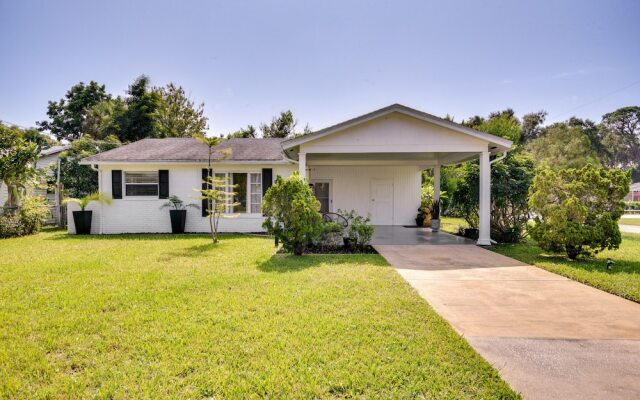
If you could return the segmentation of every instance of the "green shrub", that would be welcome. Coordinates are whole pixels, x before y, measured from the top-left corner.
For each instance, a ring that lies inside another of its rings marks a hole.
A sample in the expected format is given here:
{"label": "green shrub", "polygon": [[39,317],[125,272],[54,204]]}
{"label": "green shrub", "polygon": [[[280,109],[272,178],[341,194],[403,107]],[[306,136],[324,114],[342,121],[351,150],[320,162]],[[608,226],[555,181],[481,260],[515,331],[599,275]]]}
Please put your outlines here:
{"label": "green shrub", "polygon": [[40,231],[42,227],[46,222],[50,215],[49,207],[47,201],[41,196],[37,196],[35,197],[28,197],[22,200],[19,216],[24,235],[31,234]]}
{"label": "green shrub", "polygon": [[347,230],[347,235],[348,237],[358,249],[363,250],[370,244],[374,231],[374,227],[371,223],[370,216],[364,217],[360,215],[354,210],[348,211],[342,210],[338,210],[338,213],[344,216],[349,223]]}
{"label": "green shrub", "polygon": [[542,170],[536,177],[532,186],[529,204],[536,214],[535,225],[530,228],[531,235],[538,243],[540,247],[548,251],[563,252],[572,260],[581,255],[590,255],[605,249],[617,249],[621,241],[621,236],[617,222],[625,210],[624,198],[629,190],[630,175],[620,170],[587,166],[580,169],[567,169],[556,171],[549,169]]}
{"label": "green shrub", "polygon": [[263,204],[263,211],[267,217],[263,225],[269,234],[274,235],[286,251],[299,256],[303,253],[307,245],[320,235],[323,227],[319,201],[314,196],[307,182],[296,173],[285,179],[279,176],[274,184],[266,193]]}
{"label": "green shrub", "polygon": [[18,214],[8,214],[0,215],[0,238],[6,238],[22,236],[23,234],[22,225]]}
{"label": "green shrub", "polygon": [[[529,156],[516,152],[508,153],[505,159],[492,165],[491,172],[491,238],[502,243],[516,243],[522,241],[526,235],[526,230],[530,212],[528,201],[529,189],[535,174],[533,161]],[[460,169],[461,177],[453,194],[451,207],[455,208],[455,214],[462,216],[468,224],[473,233],[479,226],[479,167],[478,162],[469,162]]]}
{"label": "green shrub", "polygon": [[640,210],[640,202],[636,202],[632,201],[630,202],[626,202],[625,205],[625,209],[628,210]]}
{"label": "green shrub", "polygon": [[9,212],[0,216],[0,238],[18,237],[35,233],[40,231],[50,214],[46,200],[40,196],[35,197],[27,197],[23,199],[20,207],[17,211]]}

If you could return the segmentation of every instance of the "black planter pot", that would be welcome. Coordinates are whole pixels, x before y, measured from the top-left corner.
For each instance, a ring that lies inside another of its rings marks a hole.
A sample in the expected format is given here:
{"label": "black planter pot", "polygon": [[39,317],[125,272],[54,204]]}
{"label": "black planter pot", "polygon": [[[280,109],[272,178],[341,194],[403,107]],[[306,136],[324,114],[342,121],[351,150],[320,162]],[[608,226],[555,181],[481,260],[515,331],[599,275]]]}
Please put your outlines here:
{"label": "black planter pot", "polygon": [[172,233],[176,234],[180,233],[184,233],[185,229],[187,210],[170,210],[170,214]]}
{"label": "black planter pot", "polygon": [[76,232],[76,234],[91,234],[92,216],[92,211],[73,211],[73,216]]}
{"label": "black planter pot", "polygon": [[424,225],[424,221],[425,219],[424,217],[420,218],[421,217],[417,217],[415,218],[416,224],[416,226],[421,227]]}

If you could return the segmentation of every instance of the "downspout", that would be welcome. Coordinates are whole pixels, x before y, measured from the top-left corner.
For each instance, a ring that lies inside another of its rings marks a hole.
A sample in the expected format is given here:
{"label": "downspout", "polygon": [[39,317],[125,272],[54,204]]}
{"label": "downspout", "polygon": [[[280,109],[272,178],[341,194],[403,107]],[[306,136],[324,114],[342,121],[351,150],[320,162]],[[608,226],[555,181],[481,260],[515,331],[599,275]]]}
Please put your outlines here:
{"label": "downspout", "polygon": [[[490,160],[490,165],[492,165],[497,162],[502,160],[507,157],[508,150],[503,152],[502,156],[498,157],[491,161]],[[497,241],[494,240],[490,238],[489,239],[492,244],[497,244]]]}
{"label": "downspout", "polygon": [[[92,170],[96,171],[98,172],[99,182],[99,193],[102,189],[102,185],[103,187],[102,180],[102,170],[98,169],[95,164],[91,164],[90,166]],[[100,223],[99,234],[103,235],[103,214],[104,216],[103,209],[103,202],[101,201],[99,202],[100,206]]]}
{"label": "downspout", "polygon": [[57,166],[56,177],[56,191],[55,195],[56,197],[57,219],[57,223],[58,227],[62,227],[63,225],[61,218],[62,193],[61,192],[61,161],[59,156],[56,161]]}
{"label": "downspout", "polygon": [[490,160],[490,165],[492,165],[497,162],[502,160],[503,159],[507,156],[508,150],[503,152],[502,156],[498,157],[495,159],[491,161]]}

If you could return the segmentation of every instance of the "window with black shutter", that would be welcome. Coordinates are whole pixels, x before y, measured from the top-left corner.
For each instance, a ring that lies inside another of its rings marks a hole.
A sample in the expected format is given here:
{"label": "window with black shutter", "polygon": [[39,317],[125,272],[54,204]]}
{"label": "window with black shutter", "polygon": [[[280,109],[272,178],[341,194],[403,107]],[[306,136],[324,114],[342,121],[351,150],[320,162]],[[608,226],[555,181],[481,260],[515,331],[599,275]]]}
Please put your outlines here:
{"label": "window with black shutter", "polygon": [[273,180],[273,170],[270,168],[265,168],[263,169],[262,170],[262,196],[264,197],[268,189],[272,186]]}
{"label": "window with black shutter", "polygon": [[122,199],[122,170],[112,170],[112,198],[115,199]]}
{"label": "window with black shutter", "polygon": [[159,198],[162,199],[168,199],[169,197],[169,171],[167,170],[159,170],[158,174],[159,178]]}
{"label": "window with black shutter", "polygon": [[[203,168],[201,178],[202,176],[202,185],[201,189],[203,190],[207,190],[210,186],[207,182],[208,177],[212,175],[212,171],[211,169]],[[204,217],[208,216],[208,212],[207,211],[210,207],[210,202],[206,199],[202,199],[201,206],[201,210],[203,218]]]}

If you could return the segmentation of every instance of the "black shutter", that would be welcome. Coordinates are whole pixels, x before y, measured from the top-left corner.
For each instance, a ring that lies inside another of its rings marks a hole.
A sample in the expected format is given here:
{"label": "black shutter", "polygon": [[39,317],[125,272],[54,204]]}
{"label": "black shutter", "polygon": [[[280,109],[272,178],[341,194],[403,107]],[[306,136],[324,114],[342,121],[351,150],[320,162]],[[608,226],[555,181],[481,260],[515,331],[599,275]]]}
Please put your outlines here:
{"label": "black shutter", "polygon": [[168,199],[169,197],[169,171],[167,170],[160,170],[158,171],[159,175],[159,198],[162,199]]}
{"label": "black shutter", "polygon": [[263,168],[262,171],[262,196],[264,197],[268,189],[272,186],[273,182],[273,173],[271,168]]}
{"label": "black shutter", "polygon": [[122,170],[112,170],[112,198],[115,199],[122,199]]}
{"label": "black shutter", "polygon": [[[203,168],[202,171],[202,190],[206,190],[211,186],[207,184],[207,178],[212,175],[212,171],[211,169]],[[208,216],[207,209],[209,209],[209,203],[207,199],[202,199],[201,206],[202,216],[204,217]]]}

